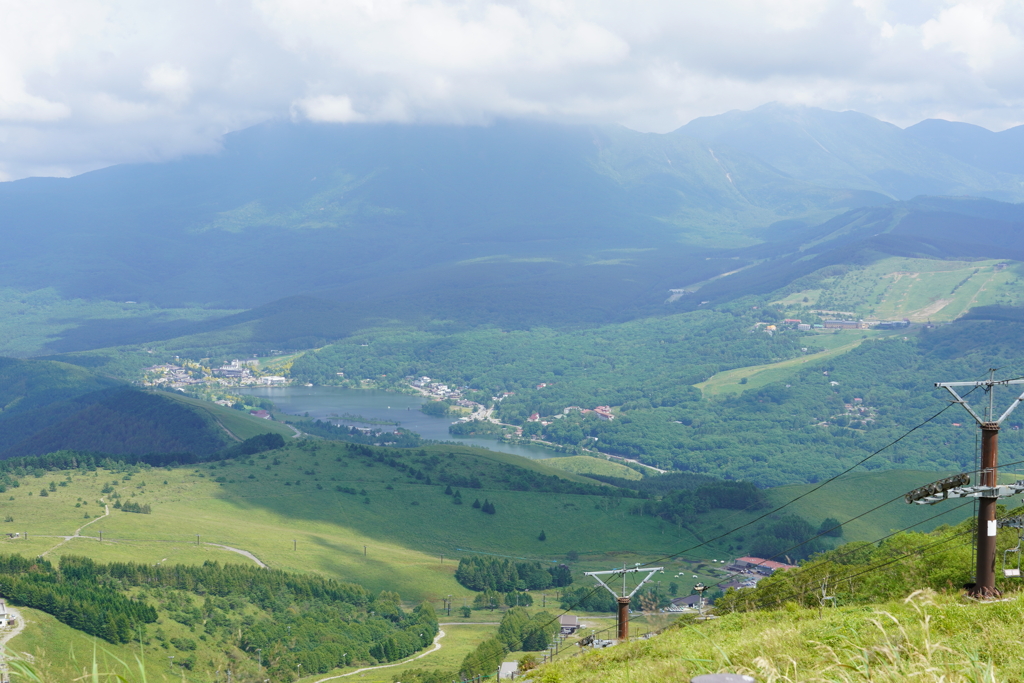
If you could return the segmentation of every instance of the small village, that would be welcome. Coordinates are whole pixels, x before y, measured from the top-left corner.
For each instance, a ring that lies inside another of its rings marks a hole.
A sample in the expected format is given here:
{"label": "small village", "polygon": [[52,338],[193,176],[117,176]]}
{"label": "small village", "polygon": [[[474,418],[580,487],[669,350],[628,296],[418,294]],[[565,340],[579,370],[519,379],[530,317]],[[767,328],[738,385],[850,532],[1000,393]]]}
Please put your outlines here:
{"label": "small village", "polygon": [[141,384],[148,387],[183,389],[199,385],[231,387],[254,386],[277,386],[289,384],[287,377],[261,372],[259,359],[241,360],[235,359],[217,368],[211,368],[195,361],[176,358],[177,364],[167,363],[155,365],[145,368]]}

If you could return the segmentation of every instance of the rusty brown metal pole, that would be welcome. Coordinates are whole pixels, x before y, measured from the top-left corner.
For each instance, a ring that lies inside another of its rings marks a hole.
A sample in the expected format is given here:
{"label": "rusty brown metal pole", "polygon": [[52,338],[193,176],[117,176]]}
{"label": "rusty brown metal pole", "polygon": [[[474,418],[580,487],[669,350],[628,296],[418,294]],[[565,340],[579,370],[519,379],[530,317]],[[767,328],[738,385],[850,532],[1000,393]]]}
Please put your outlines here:
{"label": "rusty brown metal pole", "polygon": [[[974,587],[970,591],[971,595],[982,598],[999,596],[995,586],[996,541],[997,533],[996,510],[998,500],[995,496],[979,498],[977,538],[977,553],[976,576]],[[985,422],[981,424],[982,434],[982,458],[979,482],[982,486],[994,487],[998,485],[997,477],[999,424],[995,422]]]}
{"label": "rusty brown metal pole", "polygon": [[617,597],[618,607],[618,640],[628,640],[630,597]]}

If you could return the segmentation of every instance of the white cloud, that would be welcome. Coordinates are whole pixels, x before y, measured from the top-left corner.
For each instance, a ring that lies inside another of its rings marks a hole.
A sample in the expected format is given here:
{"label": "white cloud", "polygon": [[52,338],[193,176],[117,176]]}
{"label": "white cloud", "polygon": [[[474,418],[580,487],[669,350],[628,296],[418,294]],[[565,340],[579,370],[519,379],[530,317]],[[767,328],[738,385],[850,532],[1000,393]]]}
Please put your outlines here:
{"label": "white cloud", "polygon": [[216,149],[221,134],[275,116],[337,122],[381,121],[483,123],[502,116],[544,117],[569,121],[622,123],[641,130],[669,131],[695,117],[777,101],[859,110],[904,125],[937,114],[999,128],[1024,121],[1024,72],[1020,72],[1024,10],[1019,2],[996,0],[724,0],[710,3],[651,0],[635,4],[620,0],[218,0],[178,0],[173,3],[141,3],[124,0],[0,0],[0,178],[38,173],[73,173],[115,162],[157,159]]}
{"label": "white cloud", "polygon": [[153,66],[147,72],[142,85],[146,90],[159,96],[175,106],[181,106],[188,100],[191,94],[191,85],[188,71],[182,67],[164,63]]}
{"label": "white cloud", "polygon": [[942,46],[962,55],[973,70],[990,70],[998,61],[1011,58],[1020,51],[1021,42],[1001,16],[1004,2],[981,1],[960,3],[942,10],[938,17],[925,23],[922,28],[923,46],[928,50]]}
{"label": "white cloud", "polygon": [[293,110],[293,118],[305,118],[311,121],[337,123],[347,123],[363,121],[365,117],[354,110],[351,99],[344,96],[322,96],[301,99],[295,103]]}

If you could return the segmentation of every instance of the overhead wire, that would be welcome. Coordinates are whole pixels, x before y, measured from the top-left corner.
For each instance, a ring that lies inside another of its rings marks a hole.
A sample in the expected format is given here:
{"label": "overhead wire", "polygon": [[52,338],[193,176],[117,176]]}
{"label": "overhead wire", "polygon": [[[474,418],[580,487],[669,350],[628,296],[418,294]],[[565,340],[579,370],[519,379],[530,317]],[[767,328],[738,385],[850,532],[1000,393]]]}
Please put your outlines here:
{"label": "overhead wire", "polygon": [[[671,559],[726,537],[772,515],[817,491],[852,471],[874,457],[894,446],[919,429],[937,418],[956,403],[951,402],[943,408],[884,446],[871,453],[841,472],[822,482],[813,488],[779,506],[753,519],[730,530],[685,549],[636,566],[645,567]],[[545,628],[584,602],[600,590],[602,586],[597,586],[566,608],[553,618],[522,636],[516,643],[521,646],[523,641],[538,630]],[[856,520],[889,504],[904,496],[901,495],[877,506],[799,544],[782,552],[785,553],[794,548],[799,547],[837,528]],[[928,521],[960,509],[971,503],[965,503],[899,530],[891,533],[871,543],[879,542]],[[968,532],[963,532],[940,542],[944,543]],[[1024,462],[1023,460],[1004,464],[1008,466]],[[902,558],[898,558],[880,566],[886,566]],[[976,387],[965,393],[965,397],[974,391]],[[727,579],[714,585],[721,586]],[[865,572],[842,579],[853,578]],[[747,511],[753,506],[748,506]],[[732,578],[739,574],[734,574]]]}
{"label": "overhead wire", "polygon": [[951,407],[955,403],[950,403],[930,417],[906,431],[899,437],[873,452],[841,472],[829,478],[807,491],[797,496],[778,507],[770,510],[739,526],[704,541],[698,544],[651,561],[645,564],[656,564],[682,555],[721,539],[750,526],[780,511],[817,491],[852,471],[863,464],[901,441],[914,432],[938,417]]}

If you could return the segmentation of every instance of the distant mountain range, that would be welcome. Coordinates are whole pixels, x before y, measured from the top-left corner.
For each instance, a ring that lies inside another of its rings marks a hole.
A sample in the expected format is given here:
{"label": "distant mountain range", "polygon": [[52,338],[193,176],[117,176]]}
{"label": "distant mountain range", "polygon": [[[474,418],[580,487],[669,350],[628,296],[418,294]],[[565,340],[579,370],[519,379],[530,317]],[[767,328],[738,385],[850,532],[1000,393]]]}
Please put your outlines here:
{"label": "distant mountain range", "polygon": [[825,187],[874,191],[901,200],[923,195],[974,196],[1014,202],[1024,198],[1024,125],[998,133],[974,125],[940,120],[927,120],[905,129],[856,112],[835,112],[814,108],[769,104],[747,112],[736,111],[692,121],[671,135],[684,135],[712,146],[726,146],[754,157],[796,179]]}
{"label": "distant mountain range", "polygon": [[[643,134],[620,128],[501,122],[488,127],[266,124],[226,136],[221,153],[163,163],[117,166],[68,179],[38,178],[0,184],[0,219],[6,247],[0,254],[0,286],[31,289],[55,286],[64,296],[152,302],[166,307],[190,304],[256,309],[218,322],[158,328],[120,323],[105,338],[99,321],[67,333],[54,350],[69,350],[155,335],[168,337],[245,325],[254,338],[302,344],[343,335],[357,328],[394,321],[518,326],[593,324],[679,310],[777,286],[830,262],[868,258],[877,253],[1013,257],[1024,215],[1013,202],[1024,199],[1024,132],[1019,128],[997,133],[965,124],[928,120],[904,130],[861,114],[772,105],[695,120],[669,135]],[[665,304],[670,289],[699,286],[701,295]]]}

